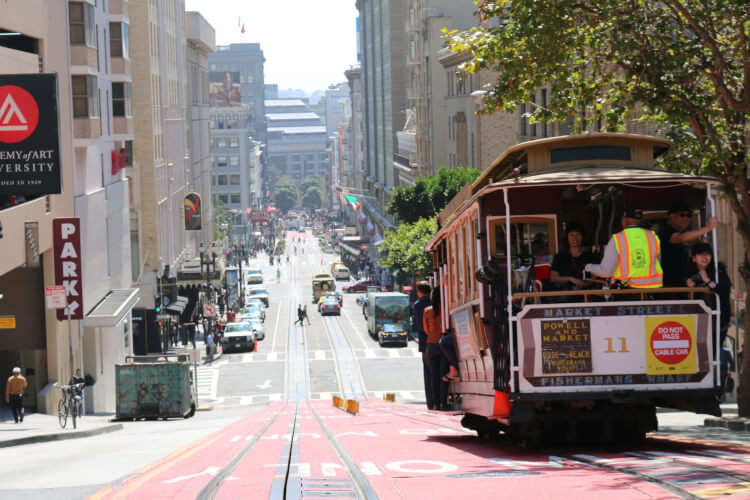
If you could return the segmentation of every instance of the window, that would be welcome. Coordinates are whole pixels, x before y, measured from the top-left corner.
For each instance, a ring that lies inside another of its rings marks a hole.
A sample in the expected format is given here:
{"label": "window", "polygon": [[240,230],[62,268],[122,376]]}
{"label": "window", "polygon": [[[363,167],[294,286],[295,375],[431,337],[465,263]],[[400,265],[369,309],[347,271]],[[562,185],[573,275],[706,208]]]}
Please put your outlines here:
{"label": "window", "polygon": [[[544,216],[542,217],[511,217],[511,239],[510,244],[512,257],[528,257],[533,255],[537,257],[537,263],[541,263],[540,256],[547,258],[557,252],[556,245],[557,237],[555,227],[555,216]],[[505,258],[506,254],[506,227],[504,218],[498,218],[491,223],[493,239],[491,243],[493,256]]]}
{"label": "window", "polygon": [[121,117],[132,116],[131,99],[131,83],[127,82],[112,82],[112,94],[113,116]]}
{"label": "window", "polygon": [[97,80],[95,76],[71,76],[73,100],[73,107],[74,117],[99,117],[99,110]]}
{"label": "window", "polygon": [[217,156],[215,157],[216,161],[216,166],[219,167],[226,167],[227,165],[227,157],[225,156]]}
{"label": "window", "polygon": [[226,119],[226,128],[229,129],[235,129],[239,128],[239,120],[234,116],[228,116]]}
{"label": "window", "polygon": [[217,178],[217,185],[227,185],[227,176],[225,175],[218,175]]}
{"label": "window", "polygon": [[218,197],[219,201],[225,204],[227,204],[229,199],[229,196],[226,194],[219,194]]}
{"label": "window", "polygon": [[239,166],[240,162],[239,161],[239,156],[234,155],[229,157],[231,166]]}
{"label": "window", "polygon": [[69,5],[69,16],[70,36],[71,44],[87,45],[93,47],[97,47],[97,39],[94,12],[94,7],[86,3],[76,2],[71,2]]}
{"label": "window", "polygon": [[122,23],[110,23],[110,34],[111,56],[114,57],[129,58],[129,31],[128,24]]}
{"label": "window", "polygon": [[225,137],[221,137],[216,139],[216,147],[219,148],[226,148],[227,146],[227,141]]}
{"label": "window", "polygon": [[229,147],[232,148],[238,148],[239,146],[239,138],[237,137],[230,137],[229,140]]}
{"label": "window", "polygon": [[234,204],[240,204],[241,201],[241,197],[239,193],[232,193],[231,196],[231,203]]}
{"label": "window", "polygon": [[230,178],[230,184],[233,185],[240,185],[240,175],[234,174],[229,176]]}

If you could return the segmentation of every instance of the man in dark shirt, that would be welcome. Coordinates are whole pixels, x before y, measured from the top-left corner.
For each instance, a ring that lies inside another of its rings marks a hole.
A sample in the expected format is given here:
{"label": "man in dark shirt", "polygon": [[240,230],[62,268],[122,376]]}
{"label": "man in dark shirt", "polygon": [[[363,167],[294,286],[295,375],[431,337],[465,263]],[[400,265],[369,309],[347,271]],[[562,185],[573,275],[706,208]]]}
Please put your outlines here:
{"label": "man in dark shirt", "polygon": [[417,284],[416,288],[417,290],[418,300],[414,302],[412,309],[413,318],[412,321],[412,333],[417,336],[419,350],[422,354],[424,386],[425,388],[426,402],[429,409],[433,409],[433,403],[431,384],[431,373],[429,361],[426,356],[427,352],[427,336],[423,324],[423,314],[425,309],[431,305],[430,297],[431,287],[427,282],[422,281]]}
{"label": "man in dark shirt", "polygon": [[707,225],[699,229],[689,230],[691,218],[691,209],[684,200],[674,200],[668,212],[668,222],[658,235],[661,243],[661,250],[664,287],[678,287],[685,286],[685,268],[689,259],[689,243],[696,241],[702,236],[712,231],[718,224],[716,217],[710,218]]}

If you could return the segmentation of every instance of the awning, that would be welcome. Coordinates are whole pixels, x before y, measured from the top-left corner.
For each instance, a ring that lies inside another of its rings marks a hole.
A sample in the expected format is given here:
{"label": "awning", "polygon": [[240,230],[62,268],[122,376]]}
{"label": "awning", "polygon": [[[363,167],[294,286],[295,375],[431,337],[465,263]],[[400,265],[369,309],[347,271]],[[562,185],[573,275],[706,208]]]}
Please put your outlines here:
{"label": "awning", "polygon": [[175,315],[181,315],[186,307],[188,302],[188,298],[183,296],[178,296],[176,301],[172,303],[165,307],[165,310],[169,313]]}
{"label": "awning", "polygon": [[116,327],[123,321],[131,310],[139,300],[138,295],[139,289],[135,288],[129,288],[125,289],[113,289],[100,301],[91,310],[85,317],[83,321],[83,327]]}

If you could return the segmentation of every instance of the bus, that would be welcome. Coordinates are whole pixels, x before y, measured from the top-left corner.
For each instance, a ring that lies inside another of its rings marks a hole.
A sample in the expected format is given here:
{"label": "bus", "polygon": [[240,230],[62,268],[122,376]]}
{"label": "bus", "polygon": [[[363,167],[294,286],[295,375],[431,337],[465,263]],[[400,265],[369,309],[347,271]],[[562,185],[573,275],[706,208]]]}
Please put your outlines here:
{"label": "bus", "polygon": [[336,287],[334,277],[328,273],[320,273],[313,276],[312,284],[313,296],[313,303],[317,303],[323,293],[329,291],[335,291]]}
{"label": "bus", "polygon": [[[719,348],[712,331],[718,331],[719,314],[695,296],[706,288],[610,289],[611,283],[604,280],[582,290],[546,291],[552,257],[556,254],[566,225],[575,222],[584,226],[588,249],[601,255],[611,235],[618,232],[624,206],[640,208],[652,230],[663,221],[672,200],[685,200],[701,222],[715,215],[715,178],[669,172],[656,168],[655,159],[672,147],[666,139],[632,134],[595,133],[583,135],[548,138],[519,144],[504,152],[473,184],[467,184],[438,216],[438,231],[425,248],[433,255],[434,281],[441,288],[443,327],[452,334],[459,362],[460,380],[449,385],[455,408],[464,414],[462,424],[482,435],[507,434],[511,440],[532,440],[566,436],[571,440],[594,435],[601,440],[641,438],[657,428],[656,407],[664,407],[719,416]],[[714,230],[712,244],[716,258],[716,236]]]}

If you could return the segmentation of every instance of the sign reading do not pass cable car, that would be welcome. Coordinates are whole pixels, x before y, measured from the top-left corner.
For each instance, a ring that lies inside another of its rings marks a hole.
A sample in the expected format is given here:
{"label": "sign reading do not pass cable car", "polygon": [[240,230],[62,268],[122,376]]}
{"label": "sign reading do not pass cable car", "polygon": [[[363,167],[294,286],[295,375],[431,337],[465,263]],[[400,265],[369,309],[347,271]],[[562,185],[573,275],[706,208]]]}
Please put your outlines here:
{"label": "sign reading do not pass cable car", "polygon": [[57,194],[62,193],[60,159],[57,84],[57,74],[17,74],[15,75],[0,75],[0,195],[34,195]]}

